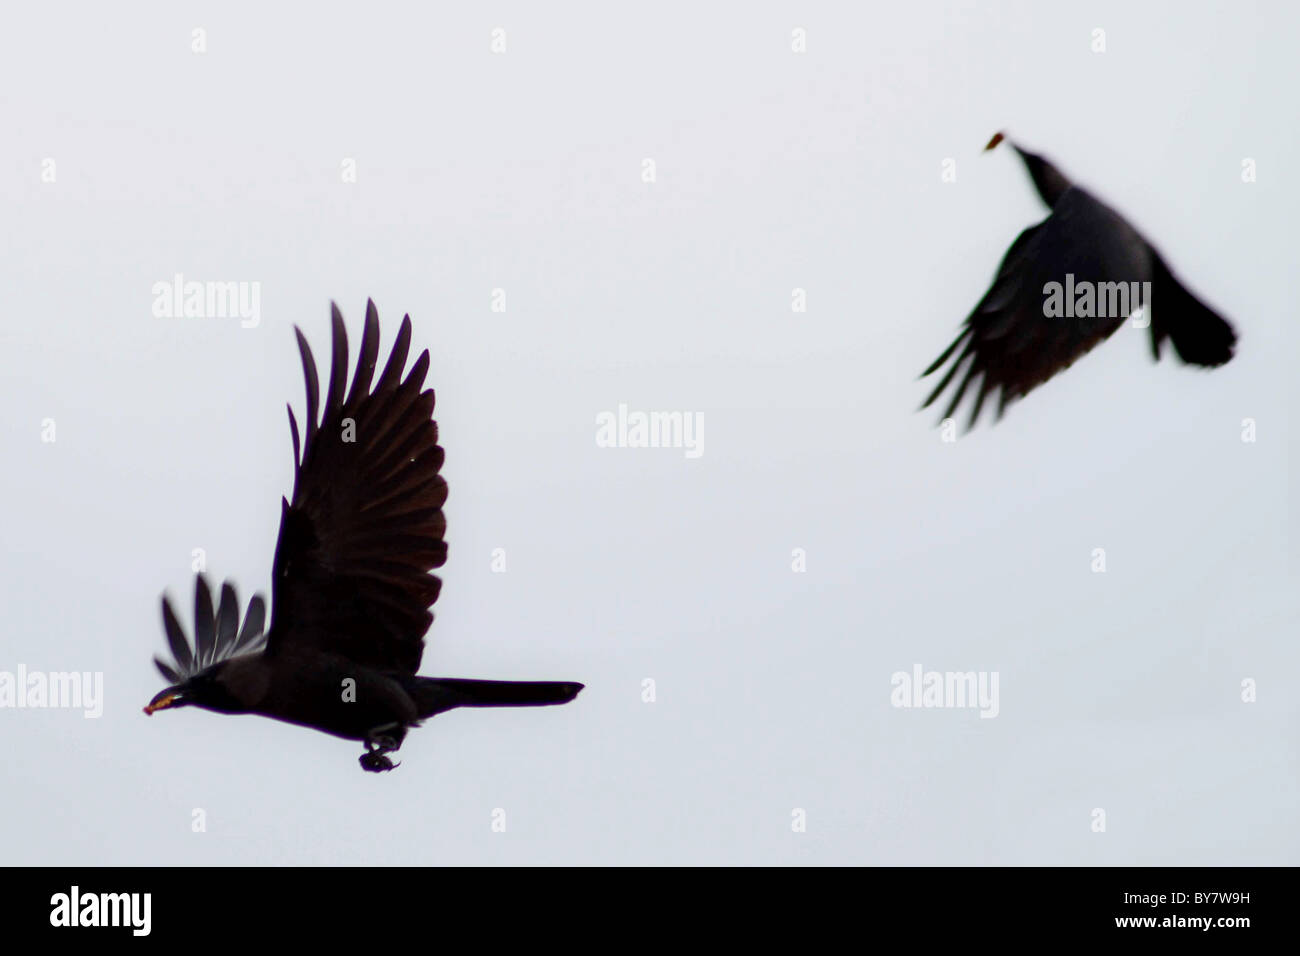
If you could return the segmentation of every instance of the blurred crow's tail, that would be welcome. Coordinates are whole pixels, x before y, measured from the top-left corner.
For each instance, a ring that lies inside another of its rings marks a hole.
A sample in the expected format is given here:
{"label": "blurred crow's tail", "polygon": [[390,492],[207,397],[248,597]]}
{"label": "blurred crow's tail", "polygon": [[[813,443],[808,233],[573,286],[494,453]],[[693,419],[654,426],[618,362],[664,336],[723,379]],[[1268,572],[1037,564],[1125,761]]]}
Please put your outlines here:
{"label": "blurred crow's tail", "polygon": [[410,679],[407,689],[416,701],[421,719],[459,707],[497,707],[540,706],[564,704],[574,699],[585,685],[574,682],[523,682],[418,677]]}
{"label": "blurred crow's tail", "polygon": [[1150,320],[1151,344],[1154,357],[1159,359],[1164,338],[1170,338],[1178,355],[1184,362],[1212,367],[1224,364],[1233,357],[1237,337],[1232,325],[1198,299],[1178,281],[1158,254],[1154,253],[1154,264]]}

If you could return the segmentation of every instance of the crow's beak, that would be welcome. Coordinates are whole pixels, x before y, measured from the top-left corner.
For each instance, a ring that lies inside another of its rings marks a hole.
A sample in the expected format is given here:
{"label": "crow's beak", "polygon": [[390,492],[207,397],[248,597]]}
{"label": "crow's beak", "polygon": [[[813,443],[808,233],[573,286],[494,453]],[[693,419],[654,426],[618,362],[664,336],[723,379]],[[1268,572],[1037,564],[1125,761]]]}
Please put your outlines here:
{"label": "crow's beak", "polygon": [[150,715],[156,711],[176,706],[183,702],[182,692],[178,688],[172,687],[157,694],[143,710],[146,715]]}

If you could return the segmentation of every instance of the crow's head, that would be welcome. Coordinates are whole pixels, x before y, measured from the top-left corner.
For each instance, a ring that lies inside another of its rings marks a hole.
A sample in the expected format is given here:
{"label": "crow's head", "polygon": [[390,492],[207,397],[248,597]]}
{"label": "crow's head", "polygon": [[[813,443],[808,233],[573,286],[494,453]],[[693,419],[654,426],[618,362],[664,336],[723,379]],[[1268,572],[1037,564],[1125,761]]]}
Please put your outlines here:
{"label": "crow's head", "polygon": [[[1054,208],[1057,201],[1072,185],[1069,179],[1044,157],[1023,149],[1013,142],[1011,144],[1020,156],[1041,198],[1049,208]],[[985,151],[991,150],[1005,140],[1009,141],[1003,132],[996,133],[986,146]]]}
{"label": "crow's head", "polygon": [[146,715],[159,710],[192,705],[224,713],[238,713],[248,710],[231,692],[222,678],[227,662],[221,662],[179,683],[173,685],[158,693],[143,710]]}

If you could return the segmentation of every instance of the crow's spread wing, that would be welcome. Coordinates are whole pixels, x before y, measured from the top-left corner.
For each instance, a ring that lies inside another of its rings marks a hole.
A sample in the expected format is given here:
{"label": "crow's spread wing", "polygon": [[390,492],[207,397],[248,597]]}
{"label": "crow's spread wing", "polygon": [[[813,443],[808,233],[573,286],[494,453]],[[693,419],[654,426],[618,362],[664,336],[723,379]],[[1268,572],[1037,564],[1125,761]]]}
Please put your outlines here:
{"label": "crow's spread wing", "polygon": [[163,677],[172,684],[179,684],[215,663],[260,650],[264,640],[265,602],[261,595],[255,595],[251,600],[241,629],[239,625],[239,602],[234,586],[228,581],[223,583],[219,603],[214,607],[211,591],[204,575],[196,575],[195,596],[195,641],[192,649],[168,597],[162,597],[163,626],[175,663],[169,664],[156,656],[154,662]]}
{"label": "crow's spread wing", "polygon": [[348,347],[345,327],[337,306],[332,309],[333,343],[330,379],[318,423],[319,387],[315,363],[305,337],[296,331],[306,380],[307,415],[301,449],[294,412],[289,411],[295,458],[293,501],[285,501],[273,568],[272,615],[266,653],[336,653],[368,667],[413,673],[418,669],[441,580],[428,572],[446,562],[444,504],[448,487],[439,473],[444,455],[432,416],[435,392],[422,389],[429,365],[429,352],[423,351],[402,380],[412,336],[409,316],[404,319],[387,364],[371,389],[379,348],[379,322],[374,303],[369,302],[355,377],[348,389]]}
{"label": "crow's spread wing", "polygon": [[[922,375],[930,375],[952,358],[952,364],[922,407],[932,404],[959,372],[963,373],[942,418],[950,418],[969,389],[976,389],[968,427],[974,424],[987,397],[998,392],[998,418],[1006,407],[1066,368],[1116,330],[1141,303],[1128,294],[1142,291],[1141,283],[1151,278],[1151,250],[1136,232],[1112,210],[1076,186],[1062,195],[1046,220],[1022,232],[1005,255],[993,283],[969,317],[959,336]],[[1095,291],[1092,316],[1047,315],[1048,284],[1059,283],[1063,296],[1069,281],[1078,289],[1090,283]],[[1111,283],[1123,283],[1128,310],[1115,315],[1110,290],[1119,291]]]}

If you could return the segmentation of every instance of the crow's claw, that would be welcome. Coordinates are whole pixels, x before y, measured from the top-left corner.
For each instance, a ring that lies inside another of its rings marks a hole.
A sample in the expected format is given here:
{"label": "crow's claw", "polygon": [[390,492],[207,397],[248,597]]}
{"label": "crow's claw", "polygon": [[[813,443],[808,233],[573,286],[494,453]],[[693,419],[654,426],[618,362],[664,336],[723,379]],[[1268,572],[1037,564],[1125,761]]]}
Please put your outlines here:
{"label": "crow's claw", "polygon": [[371,772],[378,772],[389,771],[400,765],[392,762],[384,753],[377,751],[371,751],[362,755],[359,759],[360,764],[363,770]]}

